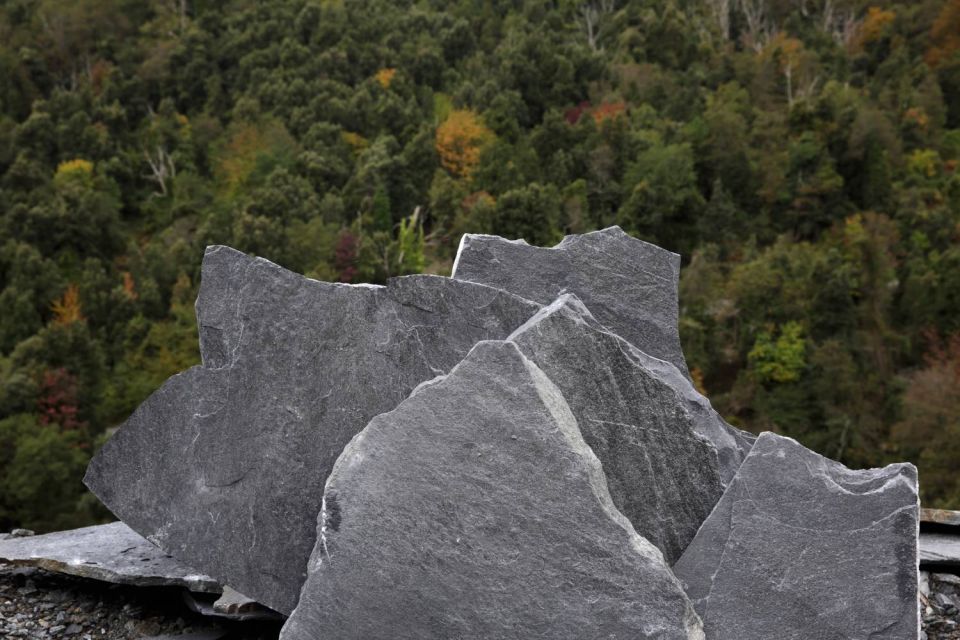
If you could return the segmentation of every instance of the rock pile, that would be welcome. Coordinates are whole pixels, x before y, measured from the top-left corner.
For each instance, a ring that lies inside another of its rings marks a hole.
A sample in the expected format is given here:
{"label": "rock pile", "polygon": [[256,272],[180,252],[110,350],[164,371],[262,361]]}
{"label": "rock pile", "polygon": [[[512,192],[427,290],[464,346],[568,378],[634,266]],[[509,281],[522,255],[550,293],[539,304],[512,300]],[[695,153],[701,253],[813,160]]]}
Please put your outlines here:
{"label": "rock pile", "polygon": [[276,640],[280,622],[238,622],[219,620],[193,613],[184,604],[180,588],[172,586],[137,587],[117,584],[29,567],[9,567],[0,562],[0,638],[7,640],[217,640]]}
{"label": "rock pile", "polygon": [[661,638],[917,638],[917,472],[910,464],[855,472],[774,434],[753,437],[726,424],[689,380],[677,333],[677,256],[613,229],[568,238],[549,250],[489,236],[465,236],[451,278],[409,275],[382,286],[319,283],[225,247],[208,248],[197,309],[203,365],[173,377],[143,404],[92,461],[85,482],[115,514],[169,555],[289,616],[281,638]]}

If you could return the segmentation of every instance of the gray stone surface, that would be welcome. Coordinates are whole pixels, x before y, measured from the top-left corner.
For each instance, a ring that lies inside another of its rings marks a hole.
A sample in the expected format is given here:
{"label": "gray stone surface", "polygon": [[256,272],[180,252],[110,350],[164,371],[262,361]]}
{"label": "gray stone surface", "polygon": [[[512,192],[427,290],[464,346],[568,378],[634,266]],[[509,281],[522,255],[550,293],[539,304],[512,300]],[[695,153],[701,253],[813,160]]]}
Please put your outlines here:
{"label": "gray stone surface", "polygon": [[939,533],[924,533],[920,534],[919,546],[920,550],[920,565],[927,567],[951,567],[960,568],[960,536],[955,534]]}
{"label": "gray stone surface", "polygon": [[280,636],[285,640],[339,639],[579,639],[703,638],[699,620],[658,550],[637,534],[611,501],[599,461],[581,437],[576,421],[557,387],[510,341],[480,342],[448,376],[422,386],[392,412],[377,417],[346,447],[327,482],[318,540],[300,602]]}
{"label": "gray stone surface", "polygon": [[549,304],[561,293],[572,293],[578,296],[602,324],[647,354],[672,363],[687,377],[688,373],[678,335],[678,282],[680,267],[680,255],[631,237],[616,226],[599,231],[569,236],[553,248],[532,247],[522,240],[507,240],[496,236],[469,234],[463,235],[453,270],[453,278],[491,285],[544,304]]}
{"label": "gray stone surface", "polygon": [[759,437],[731,485],[674,568],[703,619],[706,636],[712,640],[839,640],[843,639],[902,640],[919,636],[917,552],[918,509],[916,468],[909,464],[895,464],[882,469],[854,471],[812,452],[789,439],[766,432]]}
{"label": "gray stone surface", "polygon": [[568,293],[538,313],[509,337],[559,388],[574,414],[584,439],[602,463],[613,502],[641,534],[660,549],[670,564],[677,560],[715,505],[745,457],[753,438],[727,425],[706,400],[673,365],[645,354],[601,326],[576,297]]}
{"label": "gray stone surface", "polygon": [[52,571],[115,583],[142,586],[181,586],[196,592],[218,593],[223,590],[214,579],[183,565],[150,543],[122,522],[106,524],[35,536],[14,538],[0,541],[0,560],[16,566],[33,566]]}
{"label": "gray stone surface", "polygon": [[391,280],[386,287],[334,284],[314,281],[225,247],[209,247],[205,256],[197,310],[203,365],[174,376],[143,403],[92,460],[84,481],[117,516],[170,554],[284,614],[295,606],[315,537],[325,478],[344,445],[376,415],[395,407],[420,382],[450,370],[479,340],[505,337],[539,309],[539,305],[490,287],[433,276],[412,276]]}

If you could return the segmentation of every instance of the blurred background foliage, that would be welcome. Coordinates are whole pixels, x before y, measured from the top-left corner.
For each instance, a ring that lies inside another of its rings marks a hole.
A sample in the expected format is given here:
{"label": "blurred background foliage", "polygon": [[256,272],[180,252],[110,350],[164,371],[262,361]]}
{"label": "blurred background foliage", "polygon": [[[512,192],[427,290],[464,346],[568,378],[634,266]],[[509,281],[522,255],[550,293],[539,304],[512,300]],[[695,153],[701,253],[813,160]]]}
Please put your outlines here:
{"label": "blurred background foliage", "polygon": [[316,278],[356,283],[423,271],[447,274],[462,232],[489,232],[549,245],[565,235],[613,225],[682,254],[680,332],[695,381],[729,421],[748,430],[776,430],[857,468],[906,458],[918,464],[927,506],[960,506],[960,0],[355,0],[230,0],[6,0],[0,11],[0,531],[17,525],[46,530],[89,523],[105,516],[80,483],[86,462],[100,441],[168,376],[199,361],[193,307],[204,246],[222,242]]}

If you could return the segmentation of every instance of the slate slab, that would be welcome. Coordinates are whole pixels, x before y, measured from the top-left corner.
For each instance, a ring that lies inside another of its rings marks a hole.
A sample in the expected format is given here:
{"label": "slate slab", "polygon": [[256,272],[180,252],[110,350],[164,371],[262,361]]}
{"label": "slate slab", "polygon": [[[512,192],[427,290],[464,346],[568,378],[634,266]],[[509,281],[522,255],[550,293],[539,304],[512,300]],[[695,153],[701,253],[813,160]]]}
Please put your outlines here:
{"label": "slate slab", "polygon": [[220,593],[223,589],[214,579],[182,564],[153,545],[122,522],[106,524],[28,537],[21,537],[0,541],[0,560],[16,566],[33,566],[52,571],[114,583],[141,586],[181,586],[193,591],[208,593]]}
{"label": "slate slab", "polygon": [[691,383],[671,364],[647,355],[603,327],[577,297],[567,294],[539,312],[508,338],[558,386],[578,423],[582,435],[602,463],[613,502],[641,534],[661,550],[669,563],[676,562],[714,506],[741,464],[754,438],[727,425]]}
{"label": "slate slab", "polygon": [[551,248],[534,247],[521,240],[507,240],[497,236],[470,234],[463,235],[453,269],[453,278],[491,285],[548,305],[562,293],[573,293],[583,301],[600,323],[647,354],[672,363],[685,376],[689,377],[678,334],[678,284],[680,265],[679,255],[630,236],[616,226],[603,230],[565,237],[561,243]]}
{"label": "slate slab", "polygon": [[921,533],[919,541],[920,565],[928,568],[949,567],[960,568],[960,535],[944,533]]}
{"label": "slate slab", "polygon": [[854,471],[814,453],[790,439],[766,432],[759,437],[731,485],[674,568],[703,619],[706,635],[712,640],[757,640],[775,638],[790,640],[868,638],[875,640],[916,638],[919,634],[917,552],[918,519],[917,472],[912,464],[896,464],[880,469]]}
{"label": "slate slab", "polygon": [[392,412],[377,417],[346,447],[327,482],[318,538],[300,603],[281,633],[282,640],[353,639],[578,639],[703,638],[699,620],[658,550],[637,534],[612,503],[598,459],[582,439],[576,421],[557,387],[511,342],[480,342],[448,376],[422,386]]}
{"label": "slate slab", "polygon": [[391,280],[386,286],[349,285],[318,282],[223,246],[209,247],[204,258],[197,311],[203,365],[174,376],[144,402],[92,460],[84,482],[121,519],[170,554],[284,614],[295,607],[313,545],[325,478],[344,445],[376,415],[395,407],[420,382],[450,370],[478,340],[505,337],[539,309],[539,305],[490,287],[433,276],[410,276]]}

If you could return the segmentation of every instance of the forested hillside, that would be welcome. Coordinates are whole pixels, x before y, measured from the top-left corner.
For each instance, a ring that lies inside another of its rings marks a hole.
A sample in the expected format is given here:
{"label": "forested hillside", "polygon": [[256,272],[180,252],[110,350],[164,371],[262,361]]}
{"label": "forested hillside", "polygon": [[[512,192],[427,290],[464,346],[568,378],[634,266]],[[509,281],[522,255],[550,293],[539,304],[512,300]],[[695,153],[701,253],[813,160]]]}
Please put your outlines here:
{"label": "forested hillside", "polygon": [[631,233],[683,254],[680,331],[692,374],[723,416],[742,428],[782,432],[855,467],[904,458],[918,463],[927,506],[960,505],[960,1],[804,0],[373,1],[6,0],[0,14],[0,531],[18,524],[44,530],[86,523],[104,515],[79,482],[97,443],[168,376],[199,361],[193,307],[204,246],[222,242],[316,278],[361,283],[421,271],[448,273],[462,232],[491,232],[549,246],[565,235],[618,224]]}

